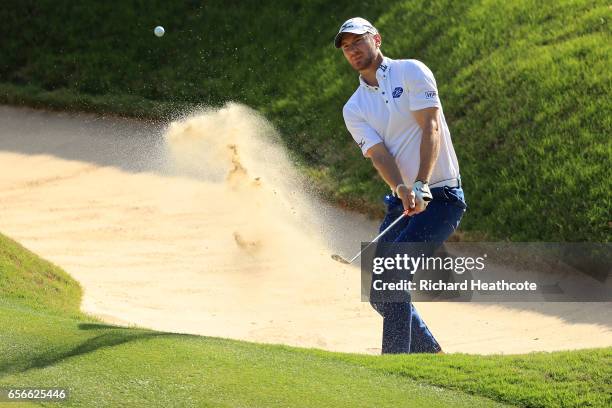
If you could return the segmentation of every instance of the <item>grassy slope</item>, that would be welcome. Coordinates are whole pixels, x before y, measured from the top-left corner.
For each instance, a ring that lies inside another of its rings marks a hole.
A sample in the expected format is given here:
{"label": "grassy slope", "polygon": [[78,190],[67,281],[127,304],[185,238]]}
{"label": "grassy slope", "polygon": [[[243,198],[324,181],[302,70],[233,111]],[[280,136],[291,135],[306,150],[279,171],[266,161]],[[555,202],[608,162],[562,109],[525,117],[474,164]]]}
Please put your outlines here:
{"label": "grassy slope", "polygon": [[[303,407],[322,406],[380,407],[493,406],[495,401],[534,407],[557,406],[605,406],[610,403],[609,389],[612,384],[612,348],[555,353],[535,353],[523,356],[413,355],[376,357],[265,345],[197,336],[181,335],[131,328],[121,328],[104,325],[78,313],[77,307],[81,294],[78,284],[58,268],[41,259],[7,238],[0,235],[0,279],[0,327],[4,328],[0,333],[0,386],[64,386],[72,391],[71,404],[91,406],[102,400],[111,406],[133,405],[168,406],[173,400],[200,406],[282,406]],[[62,290],[56,290],[58,280]]]}
{"label": "grassy slope", "polygon": [[[434,71],[459,155],[470,207],[462,228],[486,233],[490,238],[509,238],[515,240],[610,241],[610,188],[609,166],[612,156],[610,108],[611,60],[609,9],[607,2],[582,0],[497,2],[486,0],[457,2],[452,0],[382,2],[268,1],[263,4],[225,1],[197,2],[149,1],[146,12],[138,12],[140,2],[127,1],[116,7],[103,2],[9,1],[0,12],[2,19],[0,53],[0,101],[158,117],[168,117],[192,104],[219,105],[230,100],[241,101],[265,113],[281,131],[286,144],[323,192],[334,200],[374,212],[381,211],[377,199],[385,189],[367,161],[363,160],[343,126],[340,107],[356,86],[356,77],[330,43],[339,22],[352,15],[363,15],[374,21],[383,34],[383,51],[393,58],[420,58]],[[151,28],[160,23],[166,26],[167,34],[161,40],[152,35]]]}
{"label": "grassy slope", "polygon": [[[441,95],[458,153],[470,209],[462,224],[463,229],[484,231],[492,238],[509,238],[513,240],[608,241],[610,237],[611,180],[608,166],[612,159],[612,133],[610,93],[612,77],[609,68],[612,62],[608,4],[602,1],[511,2],[481,1],[439,1],[398,1],[375,21],[383,36],[383,51],[393,58],[416,58],[425,62],[437,77]],[[309,119],[312,111],[322,112],[322,121],[313,121],[302,142],[307,144],[312,134],[326,136],[313,139],[315,143],[341,133],[341,127],[333,111],[346,96],[345,88],[355,83],[355,79],[344,80],[345,67],[341,56],[321,52],[322,63],[317,65],[303,86],[288,95],[286,103],[294,108],[292,117],[303,111]],[[327,157],[333,168],[321,170],[329,176],[340,180],[339,194],[363,196],[376,190],[366,177],[369,164],[362,160],[347,161],[331,153],[343,147],[338,139]],[[312,101],[311,109],[305,108],[299,94],[306,94],[309,88],[326,90]]]}
{"label": "grassy slope", "polygon": [[8,237],[0,234],[0,303],[22,306],[30,309],[42,311],[46,313],[77,317],[81,315],[79,310],[81,298],[81,290],[78,284],[65,272],[58,267],[39,257]]}
{"label": "grassy slope", "polygon": [[[21,322],[0,341],[0,386],[23,386],[27,384],[70,387],[74,404],[91,404],[101,399],[112,405],[149,402],[154,406],[167,406],[171,400],[190,401],[201,406],[290,406],[295,407],[382,406],[490,406],[494,400],[514,405],[536,407],[561,406],[610,406],[612,348],[554,353],[535,353],[525,356],[494,356],[482,357],[465,355],[377,356],[353,355],[257,344],[197,336],[180,335],[136,329],[124,329],[22,309],[0,307],[0,322],[5,328],[17,319]],[[491,398],[472,398],[469,394]]]}
{"label": "grassy slope", "polygon": [[336,360],[325,355],[315,355],[280,346],[265,346],[221,339],[163,333],[134,329],[123,329],[73,320],[22,311],[0,309],[0,322],[4,324],[18,317],[24,324],[12,331],[8,340],[19,347],[6,348],[9,343],[1,344],[0,371],[7,375],[0,379],[0,385],[36,384],[66,386],[72,393],[71,402],[77,406],[93,406],[100,400],[111,406],[141,405],[154,406],[170,406],[174,404],[217,407],[241,406],[258,407],[361,407],[496,406],[492,401],[422,384],[416,381]]}

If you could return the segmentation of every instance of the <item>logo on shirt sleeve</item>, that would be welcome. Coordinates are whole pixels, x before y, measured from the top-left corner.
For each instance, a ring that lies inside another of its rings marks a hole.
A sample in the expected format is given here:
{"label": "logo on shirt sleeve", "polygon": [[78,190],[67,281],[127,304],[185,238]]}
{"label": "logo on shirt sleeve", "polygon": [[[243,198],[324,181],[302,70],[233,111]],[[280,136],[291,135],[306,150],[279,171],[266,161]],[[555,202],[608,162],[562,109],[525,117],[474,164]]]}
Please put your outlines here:
{"label": "logo on shirt sleeve", "polygon": [[359,147],[362,148],[363,148],[363,147],[365,144],[365,139],[362,139],[358,144]]}
{"label": "logo on shirt sleeve", "polygon": [[401,87],[397,87],[393,90],[392,94],[393,98],[398,98],[402,95],[403,91],[403,88]]}
{"label": "logo on shirt sleeve", "polygon": [[437,93],[436,91],[426,91],[425,94],[425,99],[432,99],[436,97]]}

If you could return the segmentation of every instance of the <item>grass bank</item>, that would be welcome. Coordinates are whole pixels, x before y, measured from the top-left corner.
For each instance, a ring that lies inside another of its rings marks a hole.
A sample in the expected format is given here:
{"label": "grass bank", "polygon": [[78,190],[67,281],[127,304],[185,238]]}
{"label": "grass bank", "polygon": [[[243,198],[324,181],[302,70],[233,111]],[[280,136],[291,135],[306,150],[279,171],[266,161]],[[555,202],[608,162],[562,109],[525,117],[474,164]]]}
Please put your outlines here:
{"label": "grass bank", "polygon": [[[239,101],[262,111],[278,128],[288,149],[324,195],[339,203],[374,213],[382,211],[378,199],[386,189],[345,130],[340,108],[356,87],[357,78],[330,43],[340,22],[357,14],[371,19],[383,34],[383,52],[393,58],[419,58],[434,71],[459,158],[469,207],[461,228],[494,239],[559,241],[610,241],[611,180],[608,165],[612,161],[611,74],[610,8],[607,2],[584,0],[494,2],[489,0],[375,1],[364,3],[314,0],[298,2],[276,0],[260,3],[149,1],[145,10],[141,2],[127,0],[119,5],[92,1],[73,2],[8,0],[0,12],[3,24],[0,28],[0,98],[2,102],[124,114],[144,117],[167,118],[196,104],[218,106],[228,101]],[[167,33],[162,39],[152,35],[152,27],[163,24]]]}
{"label": "grass bank", "polygon": [[612,374],[612,348],[550,353],[535,353],[517,356],[425,355],[368,356],[245,342],[106,325],[78,312],[81,293],[79,285],[60,269],[41,259],[7,237],[0,235],[0,335],[0,387],[66,387],[71,394],[66,406],[129,406],[141,405],[162,407],[173,405],[222,407],[248,406],[253,407],[462,407],[481,407],[509,405],[536,407],[609,406]]}
{"label": "grass bank", "polygon": [[[170,406],[174,405],[223,407],[238,406],[261,407],[422,407],[500,406],[505,405],[539,407],[609,407],[610,368],[612,361],[612,349],[603,349],[558,353],[536,353],[524,356],[504,356],[484,357],[464,355],[429,356],[369,356],[331,353],[280,346],[264,345],[214,338],[120,328],[5,306],[0,307],[0,324],[14,328],[0,340],[0,386],[64,386],[70,390],[72,406],[95,406],[103,401],[106,406]],[[17,318],[20,324],[13,325]]]}
{"label": "grass bank", "polygon": [[[81,317],[80,306],[82,292],[79,284],[75,281],[65,272],[55,265],[39,257],[8,237],[0,234],[0,302],[17,307],[23,307],[35,311],[64,316]],[[1,327],[12,327],[9,325]]]}

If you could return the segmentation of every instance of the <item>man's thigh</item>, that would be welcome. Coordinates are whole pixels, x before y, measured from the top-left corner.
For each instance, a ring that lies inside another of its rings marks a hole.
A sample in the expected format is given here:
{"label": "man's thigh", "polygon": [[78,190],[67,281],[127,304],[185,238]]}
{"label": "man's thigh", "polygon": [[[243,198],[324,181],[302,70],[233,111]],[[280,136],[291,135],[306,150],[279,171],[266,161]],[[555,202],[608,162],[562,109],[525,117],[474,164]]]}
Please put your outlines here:
{"label": "man's thigh", "polygon": [[433,200],[427,207],[426,211],[409,218],[409,222],[395,238],[395,242],[435,242],[440,244],[447,240],[457,228],[465,210],[462,208],[450,202]]}

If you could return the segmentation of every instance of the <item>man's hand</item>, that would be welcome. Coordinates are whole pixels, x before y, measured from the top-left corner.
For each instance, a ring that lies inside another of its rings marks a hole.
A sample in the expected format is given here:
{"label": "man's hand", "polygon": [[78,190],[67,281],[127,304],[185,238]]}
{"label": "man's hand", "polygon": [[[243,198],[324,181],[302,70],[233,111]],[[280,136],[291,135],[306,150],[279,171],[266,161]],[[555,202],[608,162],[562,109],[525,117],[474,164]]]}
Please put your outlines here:
{"label": "man's hand", "polygon": [[413,186],[412,192],[415,198],[415,202],[417,211],[416,213],[419,213],[425,210],[428,204],[433,198],[430,190],[428,184],[421,181],[416,181]]}
{"label": "man's hand", "polygon": [[401,200],[405,211],[408,216],[414,215],[414,214],[418,213],[417,210],[414,191],[410,190],[405,184],[399,184],[396,190],[396,193]]}
{"label": "man's hand", "polygon": [[403,183],[401,175],[393,157],[388,151],[382,142],[371,147],[367,152],[366,156],[370,158],[374,166],[380,175],[395,192],[402,201],[405,212],[409,216],[420,213],[425,210],[428,201],[432,198],[426,183],[422,188],[423,183],[419,182],[415,183],[415,187],[419,183],[419,189],[410,189]]}

